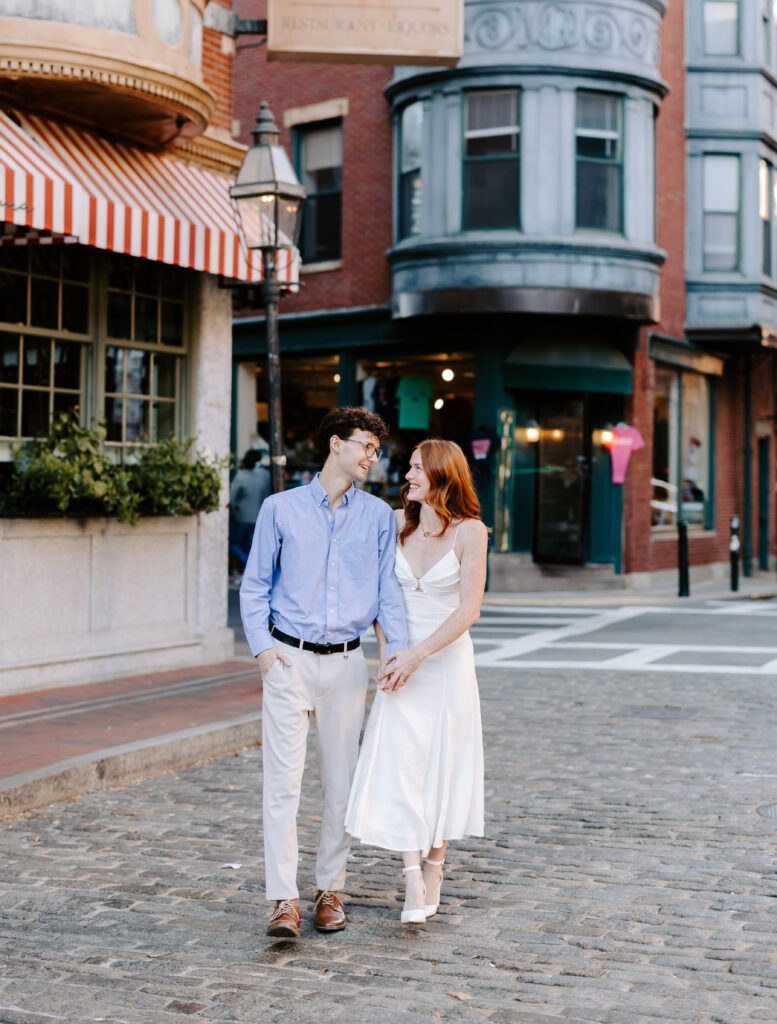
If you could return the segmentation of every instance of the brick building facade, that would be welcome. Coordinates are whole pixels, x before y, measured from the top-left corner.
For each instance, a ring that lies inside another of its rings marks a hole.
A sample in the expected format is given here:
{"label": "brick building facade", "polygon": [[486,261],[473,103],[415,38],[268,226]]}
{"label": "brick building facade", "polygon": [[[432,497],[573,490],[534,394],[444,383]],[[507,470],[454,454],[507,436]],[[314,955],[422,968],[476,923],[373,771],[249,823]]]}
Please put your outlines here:
{"label": "brick building facade", "polygon": [[[772,203],[777,147],[772,104],[758,104],[759,90],[773,96],[774,24],[745,5],[649,0],[599,6],[565,3],[565,36],[548,5],[512,1],[491,12],[474,2],[465,3],[465,56],[455,70],[280,64],[267,66],[262,48],[238,43],[236,109],[244,142],[260,98],[268,99],[301,171],[307,126],[339,125],[342,133],[342,239],[339,259],[303,264],[301,293],[282,300],[281,350],[293,384],[286,397],[299,405],[305,376],[323,380],[310,409],[372,396],[373,380],[388,382],[398,460],[424,430],[457,438],[473,457],[477,430],[492,448],[476,470],[486,518],[495,528],[491,586],[530,589],[587,577],[643,585],[677,572],[677,519],[688,522],[693,575],[727,572],[730,516],[742,516],[745,565],[766,567],[775,551],[775,316],[774,261],[776,213]],[[235,318],[235,448],[247,443],[262,410],[262,312],[243,310]],[[639,429],[645,447],[633,452],[624,485],[612,483],[606,437],[620,422]],[[415,427],[401,425],[406,379],[429,381],[430,415]],[[749,200],[767,174],[766,216]],[[264,16],[258,0],[240,0],[241,17]],[[488,201],[489,183],[502,182],[503,209]],[[374,487],[393,501],[397,485],[390,475]],[[742,142],[737,130],[744,115],[758,143]],[[441,367],[455,374],[456,387],[446,391],[438,378]],[[742,186],[735,210],[728,185],[736,173]],[[745,66],[752,81],[745,100],[738,85]]]}

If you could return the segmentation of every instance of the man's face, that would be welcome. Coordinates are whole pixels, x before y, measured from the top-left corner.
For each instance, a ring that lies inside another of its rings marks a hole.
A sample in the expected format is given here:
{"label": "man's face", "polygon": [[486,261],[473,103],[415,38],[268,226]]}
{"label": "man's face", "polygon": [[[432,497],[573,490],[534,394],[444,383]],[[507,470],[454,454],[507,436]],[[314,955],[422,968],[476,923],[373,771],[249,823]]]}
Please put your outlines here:
{"label": "man's face", "polygon": [[339,438],[338,460],[343,471],[355,481],[365,482],[370,467],[378,461],[378,454],[367,455],[366,445],[370,445],[377,451],[381,445],[378,439],[374,434],[362,429],[357,429],[352,431],[348,438]]}

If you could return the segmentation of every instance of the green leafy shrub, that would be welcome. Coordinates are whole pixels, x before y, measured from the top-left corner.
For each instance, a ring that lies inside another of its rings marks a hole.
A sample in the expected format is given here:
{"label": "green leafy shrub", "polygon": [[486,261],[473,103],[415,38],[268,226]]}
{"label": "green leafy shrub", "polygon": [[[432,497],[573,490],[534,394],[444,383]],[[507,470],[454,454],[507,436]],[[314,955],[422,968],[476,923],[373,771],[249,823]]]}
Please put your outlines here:
{"label": "green leafy shrub", "polygon": [[106,433],[104,423],[82,428],[75,414],[65,413],[56,419],[49,434],[24,443],[15,452],[12,472],[1,507],[4,514],[90,516],[114,516],[121,522],[137,524],[141,515],[183,515],[212,511],[219,507],[220,472],[228,466],[228,459],[211,458],[200,452],[192,455],[193,441],[182,443],[171,440],[142,449],[134,465],[118,465],[103,452]]}

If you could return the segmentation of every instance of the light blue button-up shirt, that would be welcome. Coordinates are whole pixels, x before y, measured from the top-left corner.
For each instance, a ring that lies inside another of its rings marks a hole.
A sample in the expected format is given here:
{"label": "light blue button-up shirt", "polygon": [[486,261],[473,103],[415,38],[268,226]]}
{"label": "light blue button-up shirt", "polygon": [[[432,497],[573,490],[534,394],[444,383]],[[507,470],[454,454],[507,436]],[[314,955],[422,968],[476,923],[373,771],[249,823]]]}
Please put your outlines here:
{"label": "light blue button-up shirt", "polygon": [[269,496],[261,507],[240,591],[241,614],[247,640],[254,656],[276,644],[269,631],[269,618],[283,633],[315,643],[340,643],[358,637],[377,619],[387,638],[388,655],[407,648],[407,632],[403,594],[394,573],[396,526],[392,509],[380,499],[351,485],[337,510],[331,508],[329,498],[317,475],[311,484]]}

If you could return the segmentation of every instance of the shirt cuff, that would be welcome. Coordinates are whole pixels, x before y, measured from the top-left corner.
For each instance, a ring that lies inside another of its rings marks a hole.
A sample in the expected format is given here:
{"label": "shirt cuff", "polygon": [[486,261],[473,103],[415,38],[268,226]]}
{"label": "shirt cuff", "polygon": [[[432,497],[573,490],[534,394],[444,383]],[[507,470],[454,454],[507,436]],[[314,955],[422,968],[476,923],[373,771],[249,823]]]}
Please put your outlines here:
{"label": "shirt cuff", "polygon": [[397,642],[392,643],[387,643],[386,648],[386,654],[387,658],[388,658],[396,654],[405,649],[406,649],[407,645],[403,645]]}
{"label": "shirt cuff", "polygon": [[276,646],[273,638],[268,630],[261,630],[253,634],[248,639],[250,648],[254,657],[266,650]]}

